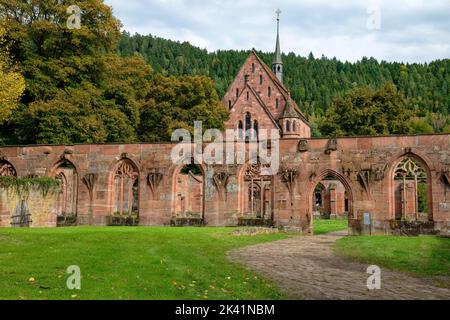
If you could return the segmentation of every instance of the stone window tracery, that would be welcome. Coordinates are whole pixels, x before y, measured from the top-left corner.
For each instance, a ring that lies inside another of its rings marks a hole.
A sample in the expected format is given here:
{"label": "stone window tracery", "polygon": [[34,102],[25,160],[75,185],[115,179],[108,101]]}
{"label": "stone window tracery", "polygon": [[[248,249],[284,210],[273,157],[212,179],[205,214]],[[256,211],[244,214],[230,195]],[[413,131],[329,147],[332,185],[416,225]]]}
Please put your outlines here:
{"label": "stone window tracery", "polygon": [[16,170],[15,169],[9,162],[5,161],[1,161],[0,164],[0,176],[17,176]]}
{"label": "stone window tracery", "polygon": [[395,192],[395,217],[399,220],[419,220],[428,221],[428,187],[427,174],[425,169],[419,161],[411,157],[405,157],[396,167],[394,174]]}
{"label": "stone window tracery", "polygon": [[262,167],[269,167],[268,165],[264,165],[259,162],[255,164],[248,163],[244,170],[244,190],[246,190],[247,194],[245,198],[244,212],[244,216],[261,219],[271,219],[272,207],[272,181],[271,176],[262,175]]}
{"label": "stone window tracery", "polygon": [[138,207],[139,195],[139,176],[137,170],[133,164],[127,160],[123,160],[119,165],[116,170],[114,176],[114,213],[120,215],[127,215],[138,214],[139,206]]}

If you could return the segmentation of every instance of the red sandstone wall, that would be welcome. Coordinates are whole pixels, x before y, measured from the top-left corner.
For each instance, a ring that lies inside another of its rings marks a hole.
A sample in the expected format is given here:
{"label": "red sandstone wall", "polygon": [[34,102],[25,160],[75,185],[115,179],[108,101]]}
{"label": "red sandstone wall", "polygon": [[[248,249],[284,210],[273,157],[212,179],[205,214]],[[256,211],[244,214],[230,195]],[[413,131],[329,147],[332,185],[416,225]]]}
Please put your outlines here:
{"label": "red sandstone wall", "polygon": [[[364,212],[371,212],[377,228],[381,232],[387,231],[388,223],[395,215],[395,202],[394,183],[392,177],[394,168],[404,155],[411,154],[421,160],[427,169],[431,187],[429,204],[433,219],[438,227],[445,228],[450,220],[450,187],[443,177],[443,172],[450,169],[450,135],[422,135],[424,136],[337,138],[337,150],[326,152],[329,139],[307,139],[309,151],[301,153],[297,150],[299,139],[283,139],[280,144],[282,168],[296,168],[298,173],[292,195],[278,174],[273,180],[273,212],[275,225],[285,225],[300,226],[307,230],[312,220],[312,193],[316,184],[329,174],[334,175],[349,190],[351,215],[356,219],[362,220]],[[134,162],[139,171],[139,210],[142,225],[164,225],[169,223],[173,213],[174,197],[174,178],[180,167],[171,163],[170,154],[173,144],[161,144],[107,145],[46,146],[8,147],[0,148],[0,153],[4,160],[9,161],[15,168],[19,176],[36,175],[51,175],[63,156],[75,165],[79,179],[78,188],[77,215],[86,217],[89,212],[89,192],[81,180],[86,174],[95,173],[98,177],[93,194],[93,223],[104,224],[107,216],[112,213],[112,177],[115,166],[124,157]],[[205,188],[205,218],[209,225],[234,225],[242,207],[242,195],[245,190],[240,190],[241,166],[213,166],[203,168],[206,173]],[[358,178],[358,171],[383,169],[383,179],[370,181],[367,189]],[[230,174],[228,185],[223,192],[218,192],[213,181],[214,172],[224,171]],[[148,173],[156,171],[162,173],[163,177],[155,192],[152,192],[147,182]]]}

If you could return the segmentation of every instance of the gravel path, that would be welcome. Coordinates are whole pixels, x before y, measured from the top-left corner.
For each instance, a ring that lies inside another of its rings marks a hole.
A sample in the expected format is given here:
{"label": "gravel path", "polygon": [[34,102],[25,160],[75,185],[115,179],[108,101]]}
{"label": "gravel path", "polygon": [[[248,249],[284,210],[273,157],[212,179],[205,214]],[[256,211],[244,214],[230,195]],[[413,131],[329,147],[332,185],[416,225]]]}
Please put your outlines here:
{"label": "gravel path", "polygon": [[[257,271],[274,280],[279,286],[282,291],[286,293],[289,299],[441,299],[450,300],[450,289],[441,288],[434,285],[431,279],[413,277],[406,273],[381,269],[381,290],[368,290],[366,284],[369,275],[366,271],[368,266],[357,262],[352,262],[333,253],[332,247],[335,241],[345,236],[346,232],[338,232],[325,235],[311,237],[301,236],[279,241],[252,246],[233,251],[229,253],[230,258],[236,262],[242,263],[251,269]],[[441,280],[450,282],[449,277]]]}

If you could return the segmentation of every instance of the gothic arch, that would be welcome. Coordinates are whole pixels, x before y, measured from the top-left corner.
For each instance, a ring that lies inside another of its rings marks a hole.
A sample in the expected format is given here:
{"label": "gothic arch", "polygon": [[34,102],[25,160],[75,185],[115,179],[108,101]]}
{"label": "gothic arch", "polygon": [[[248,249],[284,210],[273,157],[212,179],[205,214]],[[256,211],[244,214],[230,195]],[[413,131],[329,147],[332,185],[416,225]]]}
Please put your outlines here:
{"label": "gothic arch", "polygon": [[396,219],[396,214],[395,177],[395,173],[401,163],[407,159],[411,159],[417,163],[425,172],[426,176],[427,194],[427,198],[428,218],[431,222],[433,219],[433,200],[432,183],[433,179],[432,174],[433,167],[431,161],[422,155],[420,155],[416,152],[405,152],[395,158],[390,162],[387,176],[389,189],[389,215],[390,219]]}
{"label": "gothic arch", "polygon": [[71,160],[65,159],[61,159],[54,164],[52,168],[48,170],[46,175],[52,178],[59,180],[61,184],[59,193],[57,194],[56,213],[59,216],[76,216],[78,211],[78,202],[79,180],[79,172],[76,165]]}
{"label": "gothic arch", "polygon": [[388,163],[389,173],[393,173],[395,169],[395,168],[398,164],[404,157],[409,156],[413,157],[419,161],[431,171],[436,171],[437,169],[434,165],[433,161],[430,159],[424,154],[416,150],[412,151],[411,149],[411,151],[403,152],[398,153],[393,155]]}
{"label": "gothic arch", "polygon": [[108,167],[108,172],[111,176],[117,168],[121,161],[129,161],[136,169],[139,173],[139,174],[143,171],[142,168],[139,163],[139,160],[127,154],[123,154],[121,157],[117,157],[112,161],[110,163]]}
{"label": "gothic arch", "polygon": [[53,177],[58,174],[57,173],[58,169],[62,166],[67,165],[65,164],[72,166],[77,173],[80,173],[78,165],[71,160],[69,159],[64,158],[59,160],[46,170],[46,174],[45,175],[49,177]]}
{"label": "gothic arch", "polygon": [[[238,204],[239,212],[242,215],[257,216],[255,217],[266,219],[273,219],[274,177],[273,175],[261,175],[261,167],[269,164],[261,160],[263,159],[255,158],[257,159],[251,159],[240,168],[238,176],[239,186]],[[255,200],[252,194],[251,195],[249,190],[259,189],[261,199],[256,199],[259,203],[259,212],[254,212],[255,205],[254,207]]]}
{"label": "gothic arch", "polygon": [[354,202],[354,193],[351,184],[345,176],[334,170],[330,169],[326,169],[314,178],[315,179],[309,184],[307,196],[307,210],[306,214],[310,224],[309,228],[312,234],[313,228],[313,198],[316,187],[319,184],[327,177],[332,177],[341,182],[345,189],[348,195],[348,218],[350,219],[354,218],[353,204]]}
{"label": "gothic arch", "polygon": [[[171,170],[172,176],[172,201],[171,208],[172,216],[176,218],[185,218],[186,213],[201,215],[201,219],[205,219],[205,205],[206,199],[205,195],[206,183],[206,170],[204,166],[199,164],[195,164],[195,157],[192,157],[190,165],[186,163],[189,158],[185,158],[181,161],[182,163],[174,165]],[[200,169],[200,175],[196,176],[190,172],[186,174],[182,174],[182,170],[192,165]],[[194,196],[201,204],[197,206],[191,206]],[[190,181],[196,185],[190,190],[186,186]],[[189,202],[187,206],[185,202]],[[194,207],[194,211],[190,210]],[[199,212],[196,212],[198,208]],[[187,200],[182,200],[187,198]]]}
{"label": "gothic arch", "polygon": [[10,176],[17,177],[17,172],[13,164],[6,160],[0,160],[0,176]]}
{"label": "gothic arch", "polygon": [[115,162],[114,167],[110,171],[109,178],[110,194],[109,198],[111,214],[128,215],[139,214],[140,202],[140,171],[135,162],[128,158],[123,158],[120,160]]}

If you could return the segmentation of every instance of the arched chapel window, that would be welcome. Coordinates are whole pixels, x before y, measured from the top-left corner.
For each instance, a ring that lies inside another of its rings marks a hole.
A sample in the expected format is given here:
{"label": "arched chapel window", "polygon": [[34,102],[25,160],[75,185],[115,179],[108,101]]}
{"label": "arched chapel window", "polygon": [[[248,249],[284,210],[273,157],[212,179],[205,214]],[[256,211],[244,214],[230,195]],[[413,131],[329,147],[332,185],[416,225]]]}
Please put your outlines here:
{"label": "arched chapel window", "polygon": [[250,132],[252,128],[251,114],[248,112],[246,113],[245,122],[245,134],[246,140],[248,143],[250,136]]}
{"label": "arched chapel window", "polygon": [[290,122],[288,119],[286,122],[286,132],[290,132],[291,130]]}
{"label": "arched chapel window", "polygon": [[244,135],[243,132],[243,122],[241,121],[239,121],[238,126],[238,136],[239,140],[242,140]]}
{"label": "arched chapel window", "polygon": [[259,128],[258,126],[258,122],[259,121],[255,120],[253,125],[254,135],[255,140],[258,140],[258,132]]}

